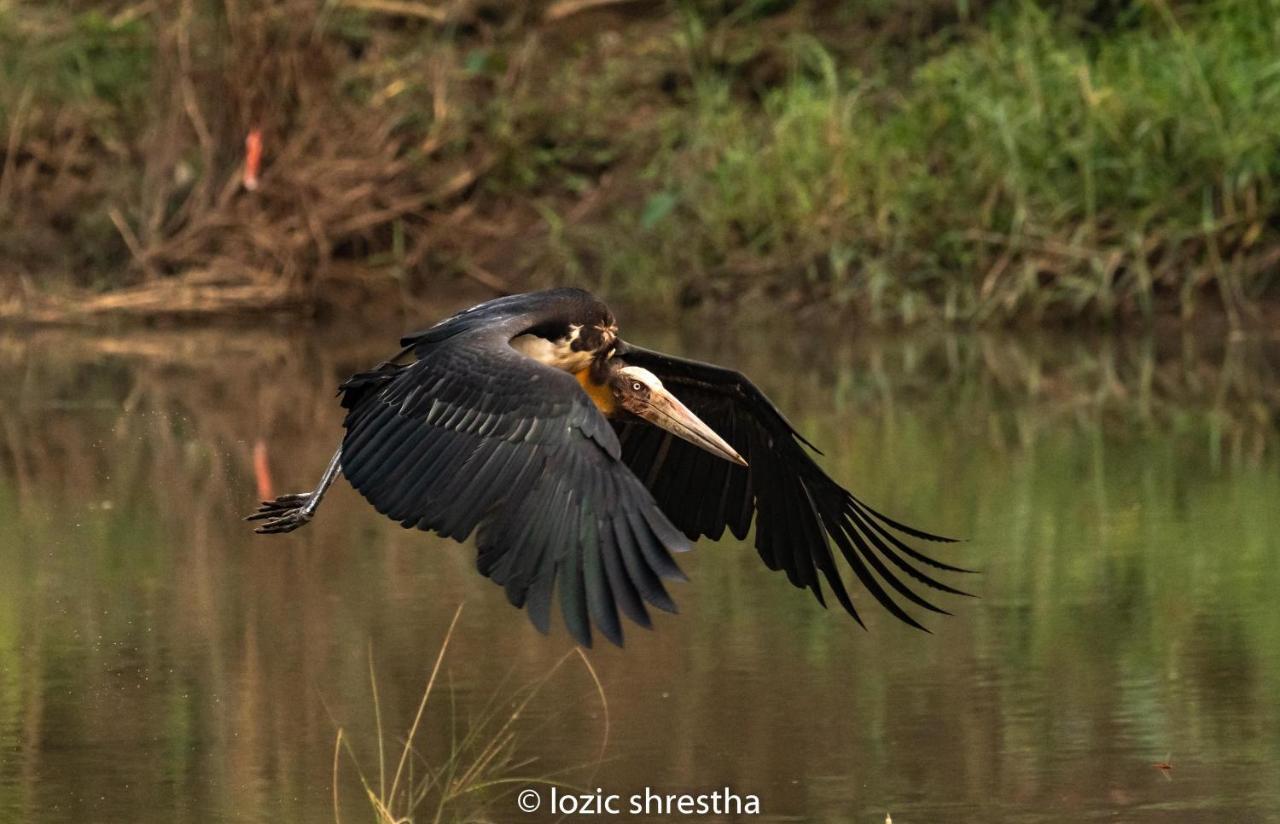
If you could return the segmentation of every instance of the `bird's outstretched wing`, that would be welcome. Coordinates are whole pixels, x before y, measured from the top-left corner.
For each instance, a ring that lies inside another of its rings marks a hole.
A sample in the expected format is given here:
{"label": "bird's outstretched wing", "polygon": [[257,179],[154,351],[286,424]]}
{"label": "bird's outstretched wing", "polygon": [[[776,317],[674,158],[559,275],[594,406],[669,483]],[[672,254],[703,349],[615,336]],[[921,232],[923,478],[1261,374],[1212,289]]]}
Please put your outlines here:
{"label": "bird's outstretched wing", "polygon": [[643,626],[650,625],[645,603],[673,612],[675,608],[660,579],[683,578],[670,553],[689,549],[690,543],[667,519],[646,489],[620,459],[620,446],[612,429],[569,373],[548,367],[516,352],[508,343],[529,321],[515,316],[408,342],[419,359],[408,365],[388,364],[355,376],[342,386],[347,413],[340,465],[348,480],[377,510],[403,524],[462,540],[477,530],[478,570],[504,587],[511,604],[526,607],[535,627],[547,631],[555,586],[566,625],[577,642],[590,646],[592,623],[614,644],[623,642],[618,610]]}
{"label": "bird's outstretched wing", "polygon": [[745,458],[749,466],[744,468],[721,459],[644,422],[616,423],[625,461],[652,492],[660,507],[687,536],[719,538],[727,527],[739,539],[745,538],[755,515],[755,547],[770,570],[783,570],[794,586],[811,589],[818,601],[825,604],[820,578],[824,578],[838,601],[858,622],[862,622],[843,583],[831,547],[833,542],[866,590],[893,615],[914,627],[924,628],[898,604],[893,594],[926,610],[946,613],[916,592],[906,580],[945,593],[966,594],[938,580],[924,568],[952,572],[968,571],[936,560],[909,546],[904,537],[941,542],[952,541],[899,523],[875,511],[832,480],[804,449],[811,447],[761,391],[739,372],[619,343],[615,356],[656,373],[666,387]]}

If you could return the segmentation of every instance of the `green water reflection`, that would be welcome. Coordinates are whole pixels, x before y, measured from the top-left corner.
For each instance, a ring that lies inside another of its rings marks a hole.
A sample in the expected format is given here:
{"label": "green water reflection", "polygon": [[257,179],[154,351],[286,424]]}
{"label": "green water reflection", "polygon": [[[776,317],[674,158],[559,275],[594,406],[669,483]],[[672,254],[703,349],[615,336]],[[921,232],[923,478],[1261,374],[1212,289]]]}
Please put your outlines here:
{"label": "green water reflection", "polygon": [[[929,617],[933,635],[917,633],[868,608],[869,633],[768,573],[747,545],[704,543],[682,563],[692,580],[674,591],[683,614],[658,617],[656,632],[631,631],[627,649],[590,652],[609,702],[606,762],[572,778],[624,794],[648,785],[669,792],[729,786],[761,797],[766,820],[938,822],[1005,821],[1280,821],[1280,575],[1279,340],[998,339],[960,336],[875,340],[834,329],[837,346],[817,348],[744,329],[734,336],[706,323],[637,340],[736,364],[749,371],[827,454],[826,467],[871,503],[920,526],[970,538],[946,556],[985,571],[969,583],[981,600],[952,599],[953,618]],[[332,821],[331,768],[336,729],[341,724],[368,766],[374,731],[368,657],[371,648],[389,737],[407,730],[443,633],[458,603],[467,602],[445,667],[454,716],[464,719],[493,695],[498,681],[533,682],[570,648],[562,632],[542,638],[474,568],[472,550],[386,523],[340,486],[313,525],[289,538],[256,538],[238,519],[255,501],[254,444],[262,441],[277,493],[308,486],[326,462],[340,421],[332,389],[345,374],[387,353],[377,336],[334,330],[143,332],[117,337],[48,333],[0,338],[0,821]],[[593,761],[604,733],[604,715],[585,671],[568,666],[538,698],[517,745],[545,774]],[[446,711],[424,721],[423,755],[447,753],[453,722]],[[372,821],[350,769],[340,781],[344,821]],[[527,820],[507,798],[479,813],[485,821]]]}

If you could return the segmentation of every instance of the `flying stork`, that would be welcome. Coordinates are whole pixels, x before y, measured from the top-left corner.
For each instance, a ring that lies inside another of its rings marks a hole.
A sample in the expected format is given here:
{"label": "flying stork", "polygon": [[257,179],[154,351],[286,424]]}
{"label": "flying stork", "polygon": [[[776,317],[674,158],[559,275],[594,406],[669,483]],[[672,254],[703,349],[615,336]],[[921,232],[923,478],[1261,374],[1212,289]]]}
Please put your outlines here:
{"label": "flying stork", "polygon": [[845,611],[863,624],[837,567],[837,551],[873,598],[906,624],[924,629],[893,596],[932,612],[946,613],[916,592],[904,579],[944,593],[965,594],[933,576],[967,570],[933,559],[908,545],[906,537],[938,542],[951,540],[900,523],[872,509],[829,477],[805,448],[816,450],[753,383],[737,371],[640,348],[620,339],[614,315],[603,302],[581,289],[562,288],[498,298],[459,312],[422,332],[402,338],[398,355],[340,385],[345,433],[316,490],[266,501],[247,520],[261,520],[258,533],[285,533],[309,523],[339,473],[379,512],[407,527],[427,530],[461,541],[476,533],[478,571],[503,586],[510,604],[524,608],[539,631],[548,632],[555,589],[566,627],[578,644],[591,646],[593,626],[615,645],[624,641],[619,612],[644,627],[651,626],[646,604],[671,613],[677,610],[662,581],[685,579],[673,558],[700,536],[746,538],[754,516],[756,549],[769,570],[783,570],[794,587],[810,589],[825,606],[822,579]]}

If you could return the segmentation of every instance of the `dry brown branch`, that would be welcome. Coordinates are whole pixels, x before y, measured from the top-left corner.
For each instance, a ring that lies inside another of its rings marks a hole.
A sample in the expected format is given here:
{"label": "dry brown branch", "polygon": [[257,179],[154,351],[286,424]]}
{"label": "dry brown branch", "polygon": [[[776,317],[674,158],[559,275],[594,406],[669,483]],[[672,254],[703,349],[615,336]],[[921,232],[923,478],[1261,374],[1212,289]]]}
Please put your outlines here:
{"label": "dry brown branch", "polygon": [[343,0],[339,5],[349,8],[395,16],[418,18],[430,20],[437,23],[445,23],[449,18],[449,13],[446,9],[406,0]]}
{"label": "dry brown branch", "polygon": [[[180,68],[179,83],[185,111],[191,125],[197,136],[202,156],[203,167],[206,171],[213,169],[215,152],[214,139],[200,106],[192,77],[193,71],[190,38],[194,13],[191,0],[183,0],[176,30]],[[200,178],[200,190],[207,190],[213,181],[207,173]]]}
{"label": "dry brown branch", "polygon": [[511,294],[513,290],[510,283],[495,275],[474,262],[468,262],[461,271],[469,278],[486,287],[495,291],[501,295]]}
{"label": "dry brown branch", "polygon": [[123,215],[117,207],[112,206],[108,210],[108,216],[120,234],[124,242],[139,265],[144,271],[148,280],[154,280],[156,276],[155,270],[149,263],[145,252],[137,236]]}
{"label": "dry brown branch", "polygon": [[5,211],[9,203],[10,194],[12,190],[18,152],[21,142],[23,130],[33,94],[32,86],[27,85],[20,96],[11,117],[4,164],[0,169],[0,214]]}
{"label": "dry brown branch", "polygon": [[553,22],[582,12],[611,6],[636,3],[640,0],[560,0],[551,4],[544,13],[544,21]]}
{"label": "dry brown branch", "polygon": [[114,317],[210,317],[283,311],[298,308],[302,300],[279,280],[232,278],[220,276],[201,270],[178,278],[161,278],[139,286],[120,289],[104,294],[77,291],[62,295],[27,296],[23,302],[0,303],[0,320],[42,323],[89,322]]}

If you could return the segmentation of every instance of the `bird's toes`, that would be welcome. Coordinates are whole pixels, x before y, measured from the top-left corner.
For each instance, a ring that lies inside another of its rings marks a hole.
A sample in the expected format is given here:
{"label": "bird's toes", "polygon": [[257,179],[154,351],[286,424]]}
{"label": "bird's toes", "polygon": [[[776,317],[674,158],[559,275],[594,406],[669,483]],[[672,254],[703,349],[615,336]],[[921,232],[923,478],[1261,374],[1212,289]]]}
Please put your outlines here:
{"label": "bird's toes", "polygon": [[313,515],[300,508],[286,511],[286,512],[268,520],[253,531],[259,534],[278,534],[292,531],[308,523]]}
{"label": "bird's toes", "polygon": [[246,517],[245,521],[250,521],[281,517],[292,511],[302,509],[311,499],[311,493],[297,493],[299,494],[284,495],[268,501],[262,501],[255,512]]}

